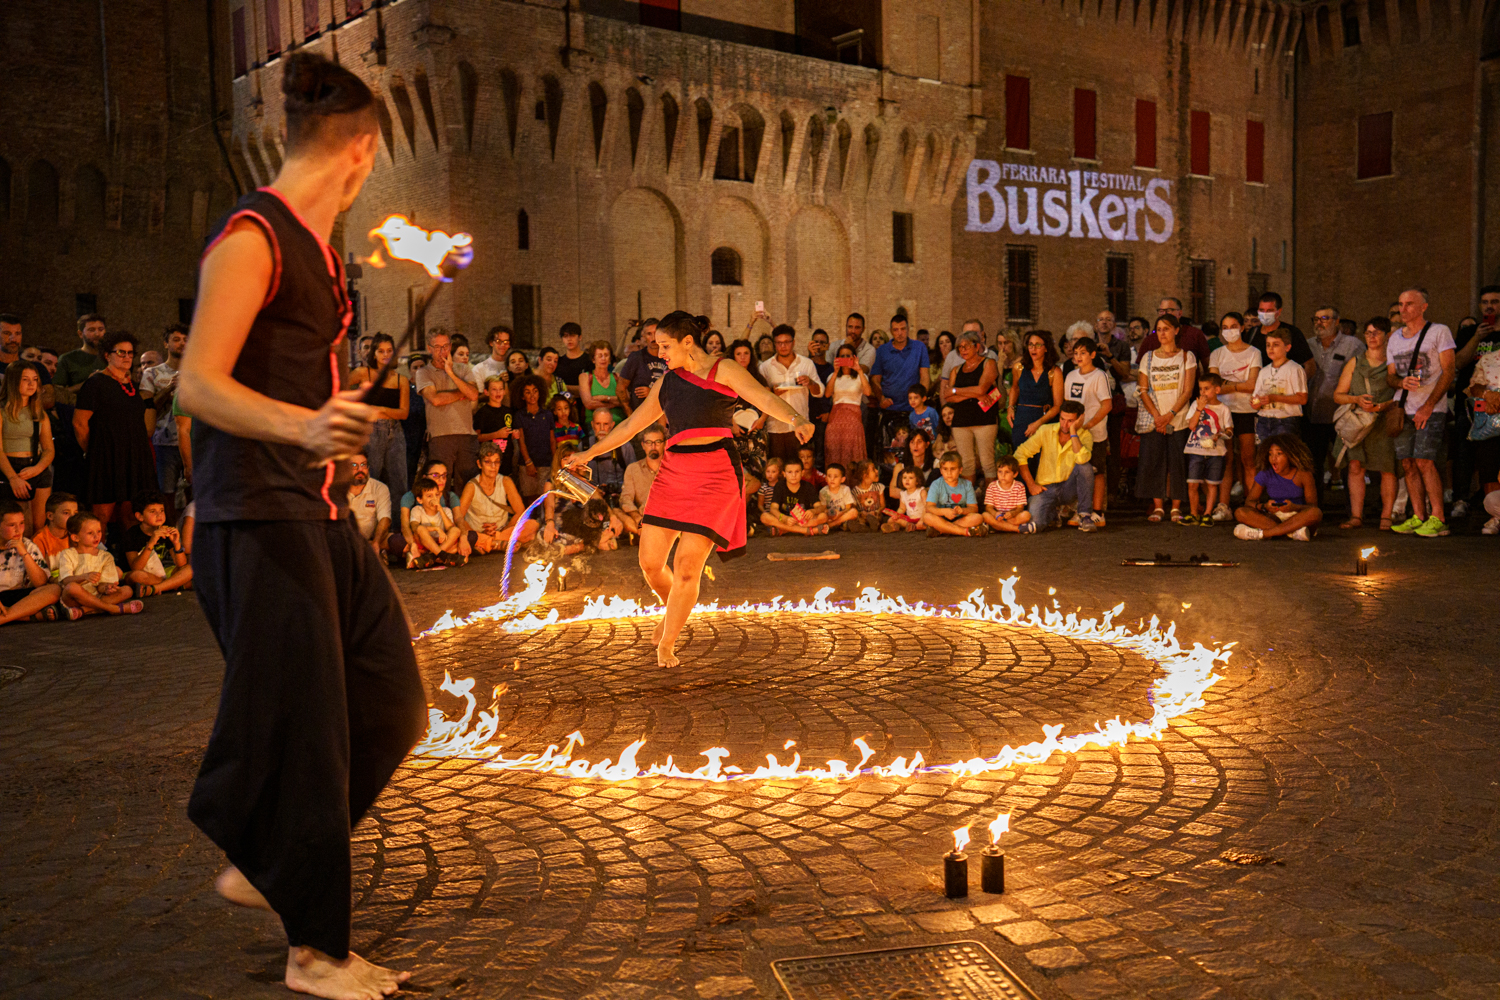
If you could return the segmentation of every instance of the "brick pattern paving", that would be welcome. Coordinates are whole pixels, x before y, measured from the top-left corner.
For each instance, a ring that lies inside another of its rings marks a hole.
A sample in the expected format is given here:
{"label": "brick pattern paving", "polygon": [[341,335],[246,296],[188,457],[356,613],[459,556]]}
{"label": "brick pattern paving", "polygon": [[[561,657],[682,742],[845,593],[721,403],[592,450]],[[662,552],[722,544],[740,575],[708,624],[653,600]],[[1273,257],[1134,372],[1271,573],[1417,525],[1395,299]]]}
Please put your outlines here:
{"label": "brick pattern paving", "polygon": [[[1464,586],[1488,554],[1449,545],[1439,575],[1398,550],[1365,582],[1329,570],[1334,542],[1236,549],[1257,559],[1241,571],[1121,575],[1117,560],[1156,545],[1145,529],[1124,529],[1083,550],[1071,536],[1044,536],[1027,548],[943,540],[842,539],[843,563],[721,566],[705,596],[809,595],[821,584],[880,583],[909,597],[952,602],[1020,562],[1026,600],[1048,600],[1046,585],[1090,614],[1125,598],[1131,611],[1180,618],[1184,637],[1243,642],[1205,709],[1181,720],[1161,739],[974,778],[863,779],[850,783],[633,781],[615,784],[489,770],[474,760],[412,760],[355,835],[356,947],[416,971],[418,986],[435,997],[617,998],[779,996],[768,963],[779,957],[977,937],[1050,997],[1493,997],[1500,978],[1500,879],[1495,861],[1497,696],[1489,647],[1473,649],[1488,598]],[[29,669],[0,693],[9,723],[0,754],[0,995],[26,997],[278,996],[284,946],[274,919],[223,906],[209,885],[221,859],[184,818],[185,801],[214,710],[220,668],[211,638],[190,599],[164,597],[138,619],[5,629],[3,659]],[[1102,717],[1143,715],[1152,664],[1108,647],[979,623],[717,616],[692,623],[693,655],[669,675],[651,666],[647,622],[590,622],[512,637],[484,624],[428,638],[419,647],[424,673],[508,683],[500,728],[510,751],[539,750],[579,728],[595,761],[646,735],[642,759],[699,763],[698,750],[724,745],[742,767],[774,754],[859,759],[849,740],[863,735],[884,763],[897,753],[950,761],[1038,737],[1042,721],[1079,729]],[[951,828],[1013,810],[1006,896],[980,894],[976,859],[967,901],[942,899],[940,859]],[[415,625],[494,601],[499,566],[493,561],[462,570],[401,578]],[[598,560],[588,584],[602,592],[640,593],[631,552]]]}

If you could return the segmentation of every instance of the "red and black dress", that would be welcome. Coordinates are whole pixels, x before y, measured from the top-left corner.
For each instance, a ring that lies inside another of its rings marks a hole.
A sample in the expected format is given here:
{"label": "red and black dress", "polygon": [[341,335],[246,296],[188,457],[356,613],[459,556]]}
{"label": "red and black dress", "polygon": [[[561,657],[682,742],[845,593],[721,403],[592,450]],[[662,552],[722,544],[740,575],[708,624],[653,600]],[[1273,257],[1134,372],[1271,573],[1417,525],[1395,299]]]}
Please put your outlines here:
{"label": "red and black dress", "polygon": [[[706,379],[681,368],[672,369],[664,376],[658,397],[672,434],[658,476],[653,483],[642,519],[643,523],[713,538],[722,561],[744,555],[746,543],[746,509],[743,497],[743,471],[733,439],[733,414],[737,393],[714,379],[719,363],[715,362]],[[712,437],[719,440],[692,444],[675,443],[686,439]]]}

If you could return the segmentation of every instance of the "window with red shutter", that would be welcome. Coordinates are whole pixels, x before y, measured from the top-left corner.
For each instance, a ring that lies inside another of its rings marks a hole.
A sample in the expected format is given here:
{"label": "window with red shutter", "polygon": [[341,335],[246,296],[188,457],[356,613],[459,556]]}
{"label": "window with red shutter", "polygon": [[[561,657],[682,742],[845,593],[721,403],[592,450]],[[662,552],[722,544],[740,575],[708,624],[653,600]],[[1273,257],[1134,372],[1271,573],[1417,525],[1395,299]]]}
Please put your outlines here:
{"label": "window with red shutter", "polygon": [[1074,94],[1074,157],[1081,159],[1093,160],[1097,158],[1096,131],[1097,97],[1095,90],[1075,89]]}
{"label": "window with red shutter", "polygon": [[1211,164],[1210,143],[1211,133],[1209,112],[1194,110],[1190,112],[1190,173],[1199,176],[1211,176]]}
{"label": "window with red shutter", "polygon": [[1264,183],[1264,144],[1265,130],[1263,121],[1246,120],[1246,181],[1252,183]]}
{"label": "window with red shutter", "polygon": [[319,0],[303,0],[302,4],[303,14],[304,38],[310,39],[319,33],[321,26],[320,21]]}
{"label": "window with red shutter", "polygon": [[241,7],[232,12],[232,25],[233,75],[237,77],[245,75],[248,70],[248,55],[246,33],[245,8]]}
{"label": "window with red shutter", "polygon": [[648,26],[669,30],[680,30],[680,0],[641,0],[639,7],[640,24]]}
{"label": "window with red shutter", "polygon": [[1005,92],[1006,96],[1006,144],[1007,148],[1030,150],[1029,95],[1029,86],[1030,82],[1028,77],[1007,75]]}
{"label": "window with red shutter", "polygon": [[1363,179],[1388,176],[1393,173],[1392,156],[1393,128],[1393,116],[1392,111],[1365,115],[1359,119],[1357,177]]}
{"label": "window with red shutter", "polygon": [[364,5],[363,0],[346,0],[345,5],[346,17],[351,19],[360,15],[364,12]]}
{"label": "window with red shutter", "polygon": [[266,0],[265,11],[265,18],[267,42],[267,52],[268,58],[278,55],[282,51],[281,6],[282,0]]}
{"label": "window with red shutter", "polygon": [[1136,141],[1135,166],[1146,168],[1157,168],[1157,107],[1154,101],[1137,98],[1135,109]]}

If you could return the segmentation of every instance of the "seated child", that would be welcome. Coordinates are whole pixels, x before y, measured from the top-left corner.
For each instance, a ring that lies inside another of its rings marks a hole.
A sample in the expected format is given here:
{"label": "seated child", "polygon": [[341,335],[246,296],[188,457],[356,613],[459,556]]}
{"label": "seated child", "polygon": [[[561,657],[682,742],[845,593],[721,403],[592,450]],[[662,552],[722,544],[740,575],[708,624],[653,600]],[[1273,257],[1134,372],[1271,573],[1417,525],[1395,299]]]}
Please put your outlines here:
{"label": "seated child", "polygon": [[926,388],[918,384],[911,387],[908,392],[908,400],[911,406],[909,421],[910,427],[923,429],[931,438],[936,436],[940,419],[940,413],[929,404],[929,399]]}
{"label": "seated child", "polygon": [[828,514],[828,529],[834,530],[844,525],[852,524],[860,516],[853,493],[844,482],[845,470],[841,464],[833,463],[828,468],[826,474],[827,484],[820,490],[819,499]]}
{"label": "seated child", "polygon": [[559,446],[565,443],[571,443],[576,448],[580,446],[583,436],[583,428],[573,419],[571,401],[567,396],[559,395],[554,397],[549,407],[553,416],[552,439],[554,454]]}
{"label": "seated child", "polygon": [[855,463],[852,470],[853,487],[852,491],[859,516],[845,525],[845,531],[856,532],[877,531],[881,529],[883,518],[885,490],[879,479],[879,469],[873,461],[866,460]]}
{"label": "seated child", "polygon": [[1235,537],[1245,540],[1256,540],[1285,536],[1301,541],[1310,541],[1322,519],[1322,511],[1310,501],[1317,499],[1311,454],[1301,439],[1289,434],[1276,434],[1264,441],[1257,449],[1256,464],[1257,472],[1245,505],[1236,510]]}
{"label": "seated child", "polygon": [[1029,498],[1025,485],[1020,479],[1020,464],[1014,457],[1007,455],[996,460],[996,478],[988,485],[985,495],[985,510],[982,516],[984,524],[993,530],[1020,534],[1020,526],[1030,521]]}
{"label": "seated child", "polygon": [[56,492],[49,496],[46,503],[46,520],[32,538],[46,560],[51,578],[56,581],[58,557],[71,544],[67,529],[67,522],[78,510],[78,504],[74,495],[64,492]]}
{"label": "seated child", "polygon": [[919,472],[911,468],[902,468],[899,474],[899,481],[893,480],[888,493],[896,502],[897,508],[881,528],[882,532],[912,531],[922,526],[925,512],[927,492],[923,487]]}
{"label": "seated child", "polygon": [[165,498],[157,493],[146,493],[136,499],[133,509],[138,524],[126,533],[125,544],[128,567],[125,579],[132,583],[143,598],[190,586],[193,573],[178,530],[166,524]]}
{"label": "seated child", "polygon": [[54,620],[58,617],[56,607],[63,588],[49,581],[49,571],[45,556],[33,541],[25,538],[26,514],[20,504],[8,499],[0,502],[0,625],[33,618],[37,620]]}
{"label": "seated child", "polygon": [[798,454],[802,470],[802,480],[809,483],[816,489],[820,489],[827,484],[826,476],[816,468],[815,453],[811,446],[804,445],[799,448]]}
{"label": "seated child", "polygon": [[99,519],[88,513],[72,515],[67,524],[71,545],[58,556],[58,582],[63,589],[62,603],[71,608],[81,609],[82,613],[135,614],[143,610],[142,601],[131,600],[132,588],[120,584],[120,575],[112,555],[101,546],[103,527]]}
{"label": "seated child", "polygon": [[763,524],[763,517],[768,511],[777,485],[780,481],[784,462],[778,458],[769,458],[763,468],[763,479],[757,491],[750,500],[747,510],[747,524],[752,533],[757,525]]}
{"label": "seated child", "polygon": [[[596,496],[583,505],[572,499],[560,497],[555,493],[548,493],[543,505],[544,519],[541,537],[546,544],[556,541],[564,547],[564,555],[575,555],[589,549],[612,551],[618,548],[618,538],[624,529],[623,521],[613,514],[605,500]],[[565,466],[579,449],[570,443],[559,444],[554,456],[553,472]]]}
{"label": "seated child", "polygon": [[458,522],[452,510],[442,505],[440,487],[430,478],[424,477],[416,482],[414,489],[418,503],[411,509],[409,521],[413,537],[413,551],[408,552],[408,569],[428,569],[447,566],[457,566],[466,563],[470,550],[466,532]]}
{"label": "seated child", "polygon": [[771,528],[773,536],[785,534],[818,535],[826,534],[828,515],[821,502],[816,488],[802,478],[803,467],[800,461],[786,461],[782,467],[783,477],[774,488],[771,502],[761,521]]}
{"label": "seated child", "polygon": [[926,508],[922,516],[923,523],[927,525],[929,538],[944,535],[963,535],[981,537],[989,533],[979,512],[972,482],[961,477],[962,465],[960,456],[954,451],[943,454],[939,464],[941,478],[934,481],[928,489]]}
{"label": "seated child", "polygon": [[1232,416],[1227,407],[1218,401],[1218,393],[1225,381],[1218,373],[1208,372],[1199,375],[1199,395],[1188,410],[1186,424],[1191,429],[1184,448],[1190,509],[1184,524],[1214,527],[1213,514],[1228,452],[1228,443],[1234,435]]}

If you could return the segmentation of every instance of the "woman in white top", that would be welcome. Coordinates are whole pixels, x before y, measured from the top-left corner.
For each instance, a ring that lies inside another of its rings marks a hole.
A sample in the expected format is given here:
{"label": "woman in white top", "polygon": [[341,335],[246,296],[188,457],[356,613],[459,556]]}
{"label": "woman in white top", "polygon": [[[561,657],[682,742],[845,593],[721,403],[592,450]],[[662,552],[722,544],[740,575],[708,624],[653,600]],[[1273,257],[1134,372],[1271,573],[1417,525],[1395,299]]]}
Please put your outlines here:
{"label": "woman in white top", "polygon": [[861,401],[872,394],[872,387],[867,377],[859,367],[854,349],[846,344],[840,346],[834,362],[834,373],[829,377],[825,390],[832,402],[825,438],[825,465],[839,463],[847,469],[866,457],[866,446],[863,422],[861,416]]}
{"label": "woman in white top", "polygon": [[520,520],[526,507],[512,479],[500,474],[501,452],[493,442],[483,442],[478,449],[479,475],[468,482],[463,489],[456,516],[471,533],[471,546],[474,554],[484,554],[505,548],[513,532],[518,529],[522,532],[518,543],[527,543],[537,531],[537,522],[530,519]]}
{"label": "woman in white top", "polygon": [[1141,358],[1138,379],[1140,398],[1136,429],[1141,438],[1136,494],[1138,498],[1153,500],[1153,509],[1147,520],[1158,524],[1164,517],[1164,499],[1171,499],[1171,518],[1174,523],[1182,523],[1181,504],[1187,497],[1184,449],[1188,435],[1187,412],[1196,387],[1197,373],[1196,357],[1176,344],[1180,321],[1170,314],[1163,314],[1155,323],[1160,345]]}
{"label": "woman in white top", "polygon": [[1221,318],[1219,335],[1224,344],[1212,352],[1209,361],[1210,371],[1218,374],[1226,381],[1219,394],[1219,401],[1230,410],[1234,427],[1234,444],[1227,457],[1219,496],[1220,502],[1212,513],[1214,521],[1229,521],[1233,519],[1228,502],[1237,467],[1247,496],[1255,474],[1255,410],[1249,401],[1264,359],[1260,351],[1243,338],[1244,317],[1239,312],[1229,311]]}

